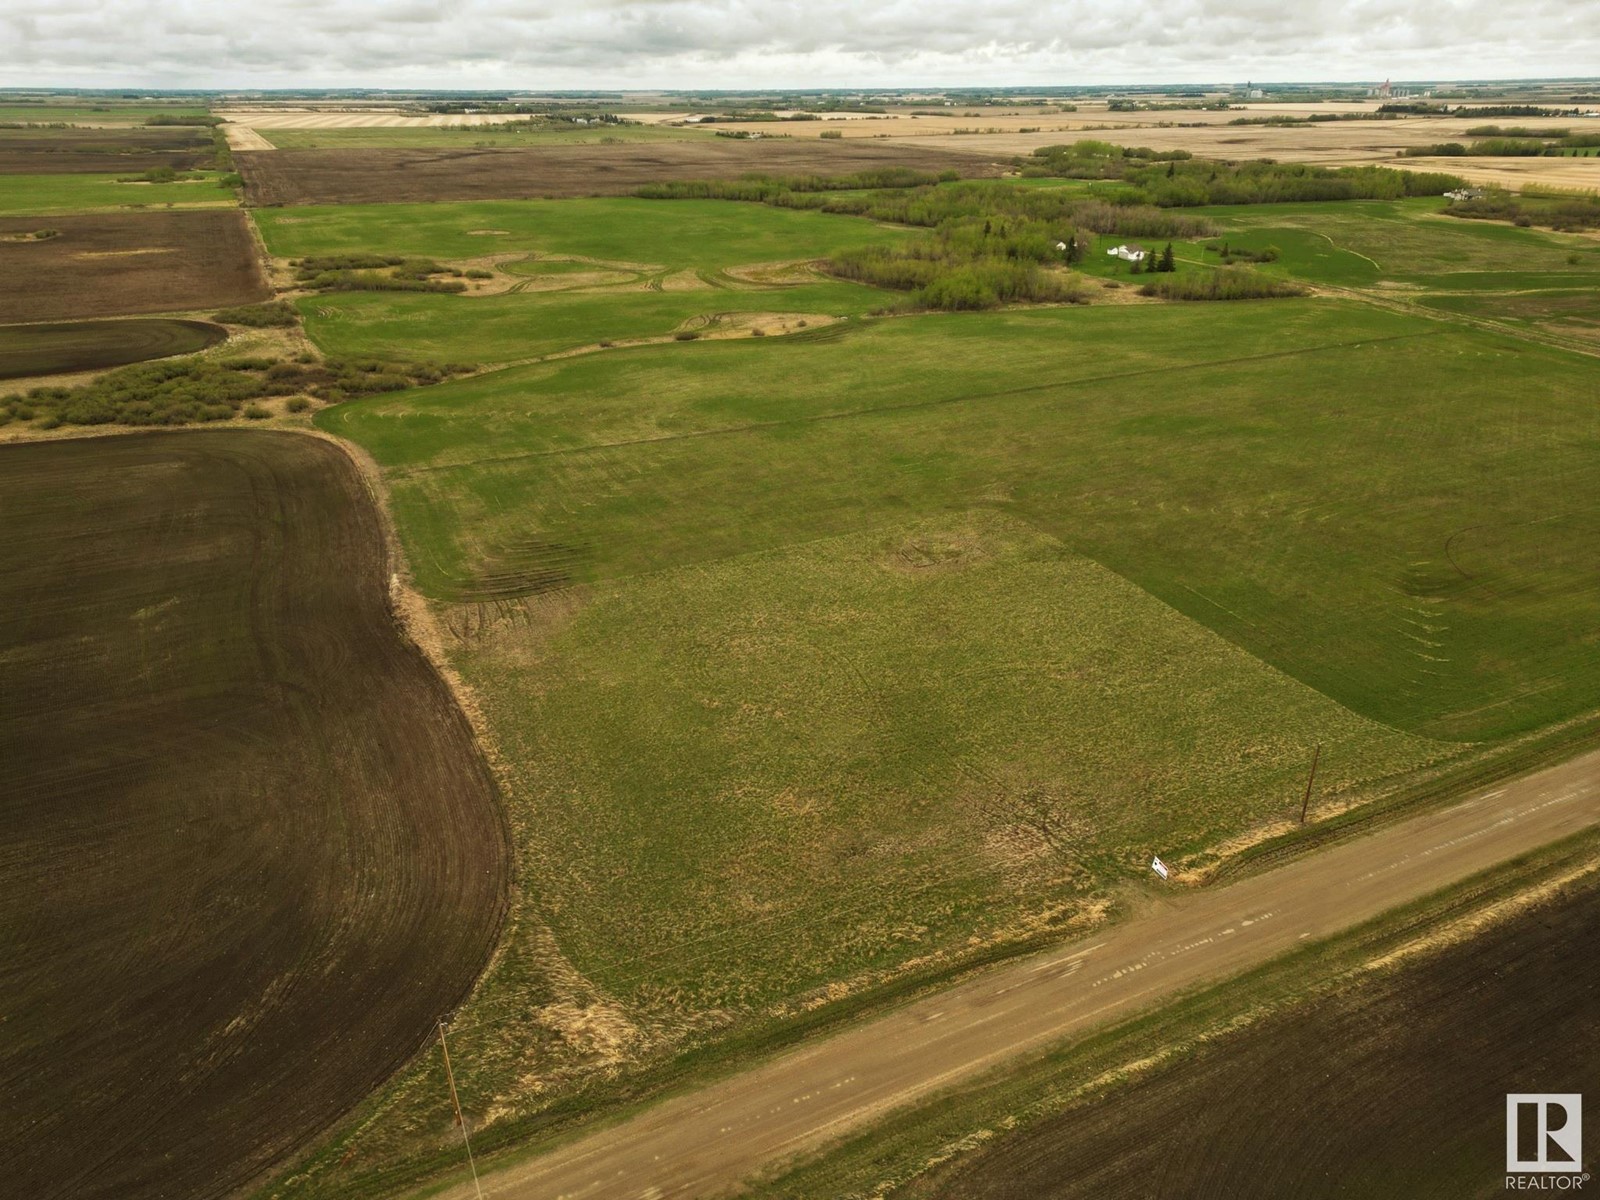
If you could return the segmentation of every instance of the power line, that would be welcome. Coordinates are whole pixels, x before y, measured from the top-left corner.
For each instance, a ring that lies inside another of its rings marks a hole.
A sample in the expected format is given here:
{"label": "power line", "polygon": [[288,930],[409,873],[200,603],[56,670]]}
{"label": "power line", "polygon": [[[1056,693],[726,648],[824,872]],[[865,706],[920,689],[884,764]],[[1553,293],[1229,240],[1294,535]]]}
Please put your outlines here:
{"label": "power line", "polygon": [[460,1104],[451,1066],[445,1035],[445,1022],[441,1019],[438,1023],[438,1030],[449,1087],[458,1121],[461,1126],[475,1190],[478,1200],[484,1200],[471,1149],[467,1125]]}

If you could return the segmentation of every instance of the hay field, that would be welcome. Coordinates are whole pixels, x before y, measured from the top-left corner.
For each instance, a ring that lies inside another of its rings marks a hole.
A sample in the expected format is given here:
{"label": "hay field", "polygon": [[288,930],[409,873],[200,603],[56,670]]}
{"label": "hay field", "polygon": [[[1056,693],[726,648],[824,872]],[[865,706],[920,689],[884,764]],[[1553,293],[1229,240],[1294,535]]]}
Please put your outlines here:
{"label": "hay field", "polygon": [[[857,530],[958,505],[989,503],[1021,515],[1287,671],[1375,719],[1437,737],[1496,738],[1600,704],[1595,645],[1585,632],[1600,618],[1584,569],[1600,527],[1582,499],[1591,481],[1597,378],[1588,360],[1397,313],[1320,300],[1199,308],[1139,307],[905,318],[821,331],[833,339],[676,345],[534,367],[323,413],[324,426],[362,442],[392,471],[392,499],[419,581],[439,597],[493,596],[624,577]],[[783,388],[753,387],[753,378],[783,378]]]}

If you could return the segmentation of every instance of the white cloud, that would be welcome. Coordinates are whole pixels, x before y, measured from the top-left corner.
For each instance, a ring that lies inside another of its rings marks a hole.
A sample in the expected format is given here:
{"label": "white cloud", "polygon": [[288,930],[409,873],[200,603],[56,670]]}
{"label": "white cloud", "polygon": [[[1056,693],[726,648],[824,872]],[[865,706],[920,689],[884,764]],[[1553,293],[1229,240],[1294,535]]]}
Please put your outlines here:
{"label": "white cloud", "polygon": [[1426,5],[1330,0],[1132,0],[1114,6],[1095,0],[956,2],[952,0],[893,0],[865,5],[838,0],[786,5],[739,0],[601,0],[536,8],[506,0],[270,0],[246,6],[203,0],[58,0],[42,9],[35,0],[0,0],[0,85],[260,87],[652,88],[1074,84],[1121,82],[1227,82],[1245,79],[1440,79],[1559,76],[1592,72],[1600,61],[1600,22],[1579,20],[1583,5],[1566,0],[1445,0]]}

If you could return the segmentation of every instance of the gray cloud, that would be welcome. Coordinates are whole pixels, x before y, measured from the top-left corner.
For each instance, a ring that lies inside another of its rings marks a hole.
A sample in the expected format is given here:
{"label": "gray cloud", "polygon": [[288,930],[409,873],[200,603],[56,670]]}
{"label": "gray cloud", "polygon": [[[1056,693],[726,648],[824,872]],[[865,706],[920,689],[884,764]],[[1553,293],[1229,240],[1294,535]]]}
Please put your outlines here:
{"label": "gray cloud", "polygon": [[535,8],[508,0],[268,0],[248,5],[207,0],[0,1],[0,85],[255,87],[338,86],[529,88],[763,87],[1072,84],[1120,82],[1222,82],[1246,79],[1453,79],[1587,74],[1600,67],[1600,22],[1579,19],[1585,6],[1566,0],[1459,0],[1403,5],[1387,0],[1165,0],[956,3],[951,0],[893,0],[867,5],[831,0],[805,4],[756,3],[751,0],[603,0]]}

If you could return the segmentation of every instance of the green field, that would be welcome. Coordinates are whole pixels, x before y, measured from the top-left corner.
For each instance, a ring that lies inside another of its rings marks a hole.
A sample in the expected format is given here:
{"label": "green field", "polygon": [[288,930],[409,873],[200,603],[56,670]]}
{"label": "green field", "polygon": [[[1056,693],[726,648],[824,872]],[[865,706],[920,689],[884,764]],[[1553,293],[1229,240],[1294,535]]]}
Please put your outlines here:
{"label": "green field", "polygon": [[150,117],[167,116],[202,117],[207,114],[207,105],[181,102],[168,103],[104,101],[50,101],[38,104],[17,103],[12,101],[0,101],[0,122],[32,124],[62,123],[94,126],[143,125]]}
{"label": "green field", "polygon": [[[201,178],[167,183],[120,182],[121,175],[40,174],[36,175],[11,174],[0,177],[0,216],[46,215],[111,209],[233,206],[237,201],[234,189],[222,183],[223,175],[217,172],[194,172]],[[137,168],[130,167],[129,176],[137,174]]]}
{"label": "green field", "polygon": [[1600,547],[1597,376],[1588,360],[1382,311],[1320,300],[1217,306],[1151,306],[903,318],[868,323],[830,341],[671,345],[536,367],[331,410],[321,423],[364,444],[390,469],[394,507],[421,585],[437,597],[507,596],[544,586],[552,571],[574,583],[616,579],[872,528],[982,503],[1016,515],[1122,574],[1276,666],[1373,719],[1430,736],[1481,740],[1530,729],[1600,704],[1600,601],[1589,580]]}
{"label": "green field", "polygon": [[1444,202],[1430,198],[1400,201],[1364,201],[1335,204],[1295,204],[1228,207],[1192,210],[1215,219],[1222,231],[1219,236],[1248,249],[1279,248],[1283,258],[1271,268],[1310,281],[1346,287],[1370,287],[1387,283],[1451,290],[1516,290],[1538,287],[1600,286],[1600,243],[1580,235],[1560,234],[1485,221],[1470,221],[1439,215]]}
{"label": "green field", "polygon": [[832,316],[858,315],[893,299],[879,290],[847,283],[830,282],[798,287],[743,290],[710,287],[680,292],[641,290],[571,294],[561,292],[475,297],[406,293],[350,293],[304,298],[299,303],[308,332],[320,348],[334,357],[384,354],[403,344],[408,352],[428,359],[493,364],[518,361],[607,341],[668,335],[681,326],[714,331],[716,320],[745,314],[775,312]]}
{"label": "green field", "polygon": [[368,252],[465,259],[518,250],[655,266],[660,269],[718,269],[744,264],[807,259],[905,234],[866,220],[722,201],[657,201],[628,198],[600,198],[577,201],[547,200],[303,207],[258,210],[255,215],[271,254],[282,257]]}
{"label": "green field", "polygon": [[749,1010],[1069,905],[1102,879],[1138,869],[1154,848],[1176,856],[1199,851],[1247,823],[1283,812],[1303,777],[1311,744],[1323,741],[1332,793],[1346,794],[1455,750],[1375,725],[1282,675],[1019,517],[981,508],[892,521],[878,529],[659,571],[597,587],[574,611],[494,625],[465,644],[457,663],[483,695],[520,802],[539,817],[525,826],[521,862],[535,878],[564,880],[545,903],[560,945],[591,981],[631,1011],[672,1021],[719,1009]]}

